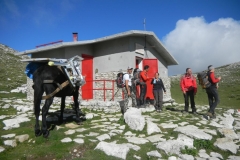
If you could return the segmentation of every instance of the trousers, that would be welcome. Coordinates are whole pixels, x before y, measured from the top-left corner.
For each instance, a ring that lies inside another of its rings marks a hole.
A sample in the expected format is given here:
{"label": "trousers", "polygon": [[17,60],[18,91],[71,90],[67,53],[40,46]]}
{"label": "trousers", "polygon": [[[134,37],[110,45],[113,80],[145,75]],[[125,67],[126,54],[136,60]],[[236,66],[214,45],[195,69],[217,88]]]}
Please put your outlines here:
{"label": "trousers", "polygon": [[[132,100],[132,107],[136,107],[136,96],[134,92],[133,93],[133,89],[132,86],[128,86],[130,90],[130,96]],[[123,88],[124,98],[124,107],[127,108],[129,100],[127,99],[129,99],[128,94],[126,87]]]}
{"label": "trousers", "polygon": [[215,86],[210,86],[210,87],[206,89],[207,95],[208,95],[209,107],[210,107],[209,110],[210,113],[215,114],[215,109],[217,105],[220,101],[217,89]]}
{"label": "trousers", "polygon": [[162,110],[163,98],[163,91],[161,90],[153,90],[154,99],[155,101],[155,105],[154,105],[156,110]]}
{"label": "trousers", "polygon": [[194,90],[189,90],[191,91],[186,91],[186,94],[183,94],[185,103],[185,111],[189,112],[188,111],[189,107],[189,99],[190,97],[191,109],[192,107],[192,112],[196,112],[196,110],[194,98]]}

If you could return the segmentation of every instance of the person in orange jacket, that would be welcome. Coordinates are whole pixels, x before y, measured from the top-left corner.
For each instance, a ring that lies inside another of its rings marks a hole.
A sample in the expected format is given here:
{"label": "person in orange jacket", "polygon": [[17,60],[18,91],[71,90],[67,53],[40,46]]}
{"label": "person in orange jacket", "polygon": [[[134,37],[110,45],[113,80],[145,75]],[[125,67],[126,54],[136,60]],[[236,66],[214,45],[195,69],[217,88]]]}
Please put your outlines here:
{"label": "person in orange jacket", "polygon": [[151,79],[149,78],[147,73],[149,69],[149,67],[150,66],[146,65],[145,64],[144,69],[140,74],[140,107],[144,108],[146,107],[145,104],[145,98],[147,90],[147,87],[146,82]]}
{"label": "person in orange jacket", "polygon": [[197,87],[196,78],[192,75],[192,71],[191,68],[188,68],[187,67],[186,72],[182,77],[180,82],[180,86],[183,93],[185,103],[185,107],[183,113],[187,113],[188,112],[189,104],[189,98],[190,96],[190,101],[193,115],[194,114],[196,114],[196,109],[195,105],[194,96],[196,95],[197,91]]}
{"label": "person in orange jacket", "polygon": [[221,80],[221,77],[216,78],[214,74],[215,69],[214,68],[212,65],[209,65],[208,68],[208,79],[211,84],[212,85],[208,88],[206,88],[207,96],[208,94],[209,107],[210,107],[207,114],[210,118],[216,118],[215,109],[217,105],[220,101],[219,99],[218,90],[217,92],[218,87],[217,83]]}

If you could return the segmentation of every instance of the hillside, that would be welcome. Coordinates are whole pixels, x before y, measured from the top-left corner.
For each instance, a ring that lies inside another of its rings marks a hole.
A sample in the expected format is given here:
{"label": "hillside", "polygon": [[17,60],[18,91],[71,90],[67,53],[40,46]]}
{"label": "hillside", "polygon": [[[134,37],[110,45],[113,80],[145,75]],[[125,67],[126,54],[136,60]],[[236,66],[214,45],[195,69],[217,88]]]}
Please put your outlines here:
{"label": "hillside", "polygon": [[16,56],[14,54],[16,51],[13,49],[5,45],[1,44],[0,45],[0,91],[4,91],[8,92],[12,89],[14,89],[26,83],[26,76],[24,73],[26,63],[21,62],[22,57]]}
{"label": "hillside", "polygon": [[[218,67],[215,70],[215,74],[218,78],[221,75],[222,79],[219,84],[219,90],[220,102],[219,107],[230,108],[234,108],[239,109],[240,107],[240,62],[235,62],[237,63],[234,63]],[[184,103],[182,93],[180,90],[179,82],[180,80],[180,75],[176,76],[171,77],[171,90],[172,98],[175,99],[177,103]],[[207,94],[206,94],[204,89],[201,88],[201,86],[198,86],[198,92],[196,96],[196,104],[199,105],[207,105],[208,103],[207,98]]]}

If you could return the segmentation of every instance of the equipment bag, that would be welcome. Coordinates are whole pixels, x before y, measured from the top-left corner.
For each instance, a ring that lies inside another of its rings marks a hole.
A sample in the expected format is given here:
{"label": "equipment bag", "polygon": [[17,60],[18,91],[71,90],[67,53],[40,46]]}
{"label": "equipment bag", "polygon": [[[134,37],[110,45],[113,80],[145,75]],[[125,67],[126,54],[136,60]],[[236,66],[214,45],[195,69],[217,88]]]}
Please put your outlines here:
{"label": "equipment bag", "polygon": [[123,88],[124,87],[123,78],[124,74],[121,72],[117,74],[116,83],[116,84],[118,88]]}
{"label": "equipment bag", "polygon": [[133,72],[133,80],[132,78],[133,82],[137,85],[140,85],[140,76],[141,70],[137,68],[135,68]]}
{"label": "equipment bag", "polygon": [[198,72],[197,76],[199,83],[202,87],[204,89],[208,88],[212,85],[211,84],[208,79],[208,75],[207,72],[204,71],[199,73]]}

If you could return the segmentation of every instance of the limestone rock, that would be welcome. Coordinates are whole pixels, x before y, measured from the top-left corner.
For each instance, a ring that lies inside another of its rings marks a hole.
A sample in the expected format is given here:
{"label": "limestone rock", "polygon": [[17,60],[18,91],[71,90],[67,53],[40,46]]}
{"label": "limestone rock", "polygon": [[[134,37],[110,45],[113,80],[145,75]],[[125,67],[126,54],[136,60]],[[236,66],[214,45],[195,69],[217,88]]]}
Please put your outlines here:
{"label": "limestone rock", "polygon": [[175,128],[179,126],[177,124],[173,124],[172,122],[170,123],[161,123],[160,126],[165,129],[170,128]]}
{"label": "limestone rock", "polygon": [[240,160],[240,156],[229,156],[227,160]]}
{"label": "limestone rock", "polygon": [[3,135],[0,137],[5,138],[11,138],[15,137],[16,134],[6,134],[8,135]]}
{"label": "limestone rock", "polygon": [[193,148],[193,139],[190,138],[184,135],[180,134],[179,135],[177,139],[178,140],[169,140],[162,142],[160,142],[157,144],[157,148],[162,150],[167,154],[175,154],[179,155],[180,154],[180,150],[186,146],[189,148]]}
{"label": "limestone rock", "polygon": [[141,111],[139,109],[135,108],[130,108],[125,112],[124,117],[125,123],[128,124],[129,127],[134,130],[141,131],[142,131],[145,125],[145,118],[141,115]]}
{"label": "limestone rock", "polygon": [[162,141],[166,141],[166,139],[160,137],[164,136],[161,134],[156,134],[158,135],[154,135],[147,137],[146,138],[146,139],[153,143]]}
{"label": "limestone rock", "polygon": [[129,140],[127,141],[135,144],[144,144],[150,141],[146,140],[148,139],[142,138],[134,137],[130,137],[125,139]]}
{"label": "limestone rock", "polygon": [[150,157],[154,157],[161,158],[163,156],[156,150],[148,152],[147,151],[147,155]]}
{"label": "limestone rock", "polygon": [[109,135],[108,134],[105,134],[101,135],[97,137],[96,137],[99,141],[103,141],[107,139],[111,139]]}
{"label": "limestone rock", "polygon": [[222,155],[218,153],[214,152],[210,152],[210,156],[213,157],[214,157],[218,158],[223,159]]}
{"label": "limestone rock", "polygon": [[128,153],[130,149],[126,145],[111,143],[109,143],[102,141],[100,142],[99,142],[95,149],[97,149],[101,150],[107,154],[107,155],[112,156],[123,159],[126,159],[127,153]]}
{"label": "limestone rock", "polygon": [[80,138],[77,138],[72,140],[77,143],[82,144],[84,143],[84,140]]}
{"label": "limestone rock", "polygon": [[198,129],[198,127],[191,125],[187,125],[189,126],[178,127],[173,130],[179,132],[180,132],[194,138],[199,139],[211,140],[212,138],[212,136],[202,131],[203,130]]}
{"label": "limestone rock", "polygon": [[93,113],[87,113],[85,117],[87,118],[85,119],[91,119],[95,116],[94,115]]}
{"label": "limestone rock", "polygon": [[227,138],[229,138],[233,140],[235,139],[239,139],[238,135],[234,132],[234,130],[226,128],[222,128],[218,129],[219,132]]}
{"label": "limestone rock", "polygon": [[69,123],[64,125],[66,126],[64,127],[71,128],[72,129],[77,128],[80,126],[73,123]]}
{"label": "limestone rock", "polygon": [[11,147],[16,147],[17,145],[16,140],[5,140],[4,143],[4,145],[13,146]]}
{"label": "limestone rock", "polygon": [[237,149],[239,148],[233,141],[232,139],[228,138],[218,138],[214,144],[214,146],[215,146],[225,151],[228,150],[233,153],[235,154],[237,153]]}
{"label": "limestone rock", "polygon": [[191,155],[186,154],[182,154],[178,156],[183,160],[194,160],[194,157]]}
{"label": "limestone rock", "polygon": [[15,137],[16,140],[20,142],[23,142],[29,139],[29,135],[27,134],[23,134],[25,135],[20,135]]}
{"label": "limestone rock", "polygon": [[148,135],[151,135],[153,133],[159,133],[160,132],[161,134],[161,131],[159,127],[157,126],[158,125],[150,121],[147,121],[147,131]]}
{"label": "limestone rock", "polygon": [[64,131],[65,135],[70,135],[75,133],[77,131],[73,130],[69,130],[65,132]]}
{"label": "limestone rock", "polygon": [[68,137],[65,138],[60,141],[63,143],[72,142],[72,139]]}

